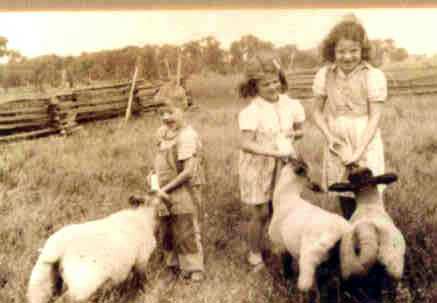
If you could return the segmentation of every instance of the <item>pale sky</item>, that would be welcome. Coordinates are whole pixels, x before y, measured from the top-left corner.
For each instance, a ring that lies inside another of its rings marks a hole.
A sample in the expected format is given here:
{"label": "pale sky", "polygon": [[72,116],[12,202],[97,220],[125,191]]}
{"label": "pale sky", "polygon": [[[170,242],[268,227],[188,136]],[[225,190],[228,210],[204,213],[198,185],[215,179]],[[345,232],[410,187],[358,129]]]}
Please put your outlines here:
{"label": "pale sky", "polygon": [[54,12],[6,12],[0,13],[0,35],[9,39],[8,48],[17,50],[28,58],[46,54],[69,55],[78,55],[84,51],[89,52],[107,49],[122,48],[126,46],[142,46],[146,44],[179,44],[210,35],[215,36],[221,43],[223,48],[228,48],[231,42],[238,40],[244,35],[252,34],[261,39],[273,42],[277,46],[288,44],[296,44],[300,50],[317,46],[333,25],[345,14],[354,13],[365,26],[370,39],[394,39],[398,47],[405,47],[409,53],[420,54],[437,54],[437,42],[435,32],[437,28],[437,8],[415,9],[392,9],[352,9],[344,10],[334,9],[294,10],[290,9],[276,10],[228,10],[132,11]]}

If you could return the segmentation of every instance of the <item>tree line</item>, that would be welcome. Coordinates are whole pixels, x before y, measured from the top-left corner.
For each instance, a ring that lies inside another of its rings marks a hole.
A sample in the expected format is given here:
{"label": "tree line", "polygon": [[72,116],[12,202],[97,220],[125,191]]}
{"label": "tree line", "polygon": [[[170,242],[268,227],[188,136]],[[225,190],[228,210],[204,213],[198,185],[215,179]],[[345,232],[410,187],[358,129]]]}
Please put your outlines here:
{"label": "tree line", "polygon": [[[30,86],[43,90],[45,86],[58,87],[66,84],[70,86],[108,80],[114,81],[131,79],[136,62],[140,64],[141,68],[139,76],[145,79],[164,79],[176,73],[178,56],[182,59],[182,74],[186,76],[193,74],[215,73],[224,74],[239,73],[243,71],[245,59],[255,52],[261,49],[275,50],[280,58],[282,66],[286,69],[315,68],[322,63],[318,48],[308,49],[300,49],[296,44],[290,44],[279,47],[268,41],[264,41],[253,35],[245,35],[240,40],[232,42],[229,49],[224,49],[215,37],[209,36],[180,45],[165,44],[161,45],[128,46],[122,49],[106,50],[94,52],[84,52],[77,56],[60,56],[51,54],[28,59],[17,51],[7,47],[8,38],[0,37],[0,57],[7,56],[7,63],[0,66],[0,84],[5,90],[11,87]],[[380,64],[385,55],[390,61],[402,61],[408,57],[408,52],[403,48],[396,47],[395,41],[391,39],[372,41],[375,64]]]}

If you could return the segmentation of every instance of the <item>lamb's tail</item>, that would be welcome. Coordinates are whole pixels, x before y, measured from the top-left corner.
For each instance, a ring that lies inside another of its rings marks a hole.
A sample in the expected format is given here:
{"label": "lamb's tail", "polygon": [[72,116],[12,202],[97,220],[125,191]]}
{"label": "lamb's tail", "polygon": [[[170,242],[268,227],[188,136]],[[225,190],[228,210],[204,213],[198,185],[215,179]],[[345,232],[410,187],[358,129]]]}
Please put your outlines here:
{"label": "lamb's tail", "polygon": [[356,225],[352,231],[344,235],[341,242],[341,263],[342,275],[345,280],[352,275],[366,275],[372,266],[376,263],[378,255],[378,233],[374,224],[367,222],[363,222]]}
{"label": "lamb's tail", "polygon": [[60,292],[62,288],[62,279],[60,271],[60,259],[59,252],[48,242],[42,251],[31,273],[28,285],[27,294],[28,303],[45,303],[49,302],[52,296]]}

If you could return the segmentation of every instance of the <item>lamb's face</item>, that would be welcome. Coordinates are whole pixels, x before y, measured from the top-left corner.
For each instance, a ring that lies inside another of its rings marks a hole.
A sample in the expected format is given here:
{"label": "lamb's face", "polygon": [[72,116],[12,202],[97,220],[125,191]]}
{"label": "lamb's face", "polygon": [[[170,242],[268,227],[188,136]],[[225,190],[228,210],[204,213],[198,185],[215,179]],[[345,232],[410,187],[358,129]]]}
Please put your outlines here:
{"label": "lamb's face", "polygon": [[157,195],[146,194],[141,196],[135,196],[133,195],[129,197],[129,205],[135,209],[141,209],[148,213],[152,208],[154,215],[155,221],[153,229],[154,231],[154,236],[157,241],[159,246],[162,246],[164,234],[164,231],[162,227],[162,217],[158,214],[168,212],[166,206]]}
{"label": "lamb's face", "polygon": [[138,196],[134,195],[130,196],[128,201],[130,206],[136,208],[138,207],[155,208],[162,204],[159,197],[155,195],[145,194],[147,195]]}
{"label": "lamb's face", "polygon": [[278,186],[283,185],[290,184],[294,184],[300,186],[301,190],[305,187],[309,188],[311,190],[316,192],[320,192],[321,190],[320,186],[316,183],[311,180],[309,176],[309,167],[307,163],[302,160],[292,160],[284,166],[281,172],[280,177],[278,182]]}

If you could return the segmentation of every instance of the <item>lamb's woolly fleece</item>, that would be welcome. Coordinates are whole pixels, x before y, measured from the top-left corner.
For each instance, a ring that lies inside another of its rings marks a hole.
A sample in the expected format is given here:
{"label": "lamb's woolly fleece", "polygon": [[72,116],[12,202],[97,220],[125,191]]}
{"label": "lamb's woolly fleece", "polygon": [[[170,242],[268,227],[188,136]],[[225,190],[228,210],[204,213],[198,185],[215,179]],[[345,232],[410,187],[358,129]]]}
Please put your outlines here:
{"label": "lamb's woolly fleece", "polygon": [[60,269],[64,283],[68,286],[68,297],[74,301],[87,300],[101,285],[110,280],[116,285],[127,278],[132,269],[144,272],[150,256],[156,246],[156,241],[154,235],[154,230],[156,222],[155,211],[152,207],[141,206],[134,209],[126,209],[99,220],[66,226],[55,233],[48,239],[33,269],[28,286],[28,299],[30,303],[45,303],[49,301],[53,293],[54,280],[60,273],[55,270]]}
{"label": "lamb's woolly fleece", "polygon": [[276,252],[286,250],[295,258],[299,260],[299,269],[298,288],[302,291],[308,291],[314,284],[316,268],[324,261],[328,259],[330,251],[343,236],[351,230],[350,224],[342,217],[336,214],[328,212],[302,199],[300,195],[306,183],[306,179],[295,174],[291,164],[287,164],[282,170],[273,197],[273,216],[269,228],[269,236]]}
{"label": "lamb's woolly fleece", "polygon": [[389,275],[393,278],[398,280],[402,277],[404,266],[404,259],[406,247],[405,239],[400,231],[395,225],[393,221],[385,209],[380,195],[377,191],[377,189],[372,187],[364,191],[356,193],[357,208],[350,221],[354,229],[343,237],[341,244],[341,260],[342,276],[346,279],[352,275],[365,275],[370,265],[363,266],[355,252],[354,245],[354,232],[359,228],[368,230],[373,229],[376,231],[376,244],[377,248],[375,262],[377,261],[384,265]]}

